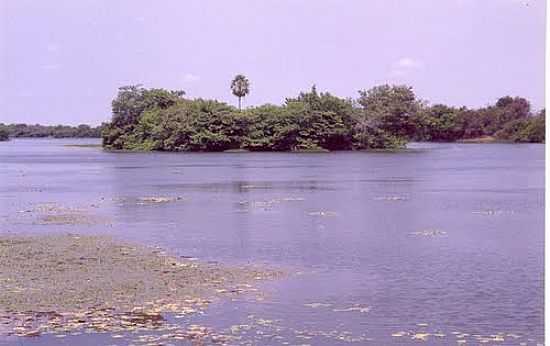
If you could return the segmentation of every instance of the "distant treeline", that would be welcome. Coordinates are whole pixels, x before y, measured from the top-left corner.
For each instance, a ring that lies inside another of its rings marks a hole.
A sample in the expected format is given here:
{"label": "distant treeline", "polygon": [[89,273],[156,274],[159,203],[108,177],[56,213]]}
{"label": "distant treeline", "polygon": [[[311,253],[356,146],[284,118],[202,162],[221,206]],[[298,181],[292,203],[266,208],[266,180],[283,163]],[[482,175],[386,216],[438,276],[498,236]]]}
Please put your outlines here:
{"label": "distant treeline", "polygon": [[53,137],[57,138],[80,137],[101,137],[102,126],[93,127],[83,124],[76,126],[58,125],[50,126],[35,124],[37,125],[17,124],[4,124],[0,123],[0,140],[6,140],[10,137]]}
{"label": "distant treeline", "polygon": [[340,98],[327,92],[318,92],[314,85],[309,92],[302,92],[297,97],[287,98],[283,105],[264,105],[241,110],[217,100],[186,99],[183,92],[160,89],[147,89],[140,86],[122,87],[112,103],[112,121],[105,125],[103,132],[103,146],[108,149],[182,151],[219,151],[237,149],[256,151],[349,150],[398,148],[410,141],[457,141],[489,136],[494,140],[514,142],[545,142],[545,110],[534,114],[525,98],[504,96],[493,105],[476,109],[460,108],[438,104],[432,105],[417,99],[411,87],[402,85],[395,86],[381,85],[359,92],[358,99]]}

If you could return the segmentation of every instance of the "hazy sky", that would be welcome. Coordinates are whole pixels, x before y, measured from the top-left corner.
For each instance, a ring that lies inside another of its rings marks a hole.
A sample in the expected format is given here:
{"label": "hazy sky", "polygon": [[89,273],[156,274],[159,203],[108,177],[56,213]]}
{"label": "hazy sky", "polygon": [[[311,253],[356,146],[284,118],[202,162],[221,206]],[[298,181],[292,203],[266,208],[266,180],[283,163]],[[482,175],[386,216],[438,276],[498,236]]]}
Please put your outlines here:
{"label": "hazy sky", "polygon": [[356,97],[358,89],[366,89],[381,83],[404,83],[412,85],[420,98],[455,105],[480,106],[495,102],[498,97],[509,94],[527,97],[536,109],[544,106],[544,56],[545,4],[544,0],[292,0],[147,1],[127,0],[0,0],[0,122],[96,124],[110,119],[110,102],[119,86],[140,83],[147,87],[161,87],[185,90],[190,97],[216,98],[237,104],[229,89],[230,79],[237,73],[244,73],[251,80],[251,93],[244,104],[279,103],[316,83],[319,90],[327,90],[339,96]]}

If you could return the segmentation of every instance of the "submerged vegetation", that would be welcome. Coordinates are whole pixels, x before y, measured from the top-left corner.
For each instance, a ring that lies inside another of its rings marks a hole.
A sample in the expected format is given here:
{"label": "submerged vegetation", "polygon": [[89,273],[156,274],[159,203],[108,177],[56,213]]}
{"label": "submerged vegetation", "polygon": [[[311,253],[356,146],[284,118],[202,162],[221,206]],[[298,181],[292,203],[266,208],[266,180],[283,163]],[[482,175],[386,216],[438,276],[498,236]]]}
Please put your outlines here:
{"label": "submerged vegetation", "polygon": [[[112,104],[112,121],[103,128],[103,144],[106,149],[185,151],[219,151],[243,149],[253,151],[302,151],[384,149],[402,147],[409,141],[454,141],[489,136],[498,140],[518,142],[544,142],[544,111],[532,115],[529,102],[523,98],[506,96],[499,99],[495,105],[477,109],[457,108],[439,104],[431,105],[418,99],[410,86],[401,85],[383,85],[360,91],[358,100],[340,98],[327,92],[318,92],[315,86],[293,98],[287,98],[283,105],[267,104],[242,110],[217,100],[187,99],[184,92],[161,89],[147,89],[138,85],[122,87]],[[239,99],[249,93],[249,84],[247,78],[242,75],[238,82],[234,79],[231,88]]]}
{"label": "submerged vegetation", "polygon": [[[171,325],[165,317],[170,313],[180,318],[203,312],[213,300],[226,297],[233,298],[240,293],[261,294],[253,285],[261,280],[277,278],[282,272],[250,266],[236,268],[223,266],[215,263],[205,263],[166,254],[161,249],[116,242],[109,237],[77,235],[23,236],[3,235],[0,239],[0,271],[2,275],[2,289],[0,293],[0,322],[3,327],[0,333],[25,337],[36,337],[45,334],[54,334],[58,337],[85,332],[134,334],[138,332],[147,333],[169,329],[183,340],[192,340],[199,336],[177,325]],[[171,340],[179,340],[172,335]]]}

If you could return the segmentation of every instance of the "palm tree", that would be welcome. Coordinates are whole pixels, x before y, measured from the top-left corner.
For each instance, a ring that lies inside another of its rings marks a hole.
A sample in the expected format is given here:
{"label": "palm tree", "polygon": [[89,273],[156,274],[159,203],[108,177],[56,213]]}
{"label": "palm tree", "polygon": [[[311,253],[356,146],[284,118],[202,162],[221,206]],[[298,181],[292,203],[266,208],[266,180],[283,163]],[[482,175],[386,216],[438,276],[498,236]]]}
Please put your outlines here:
{"label": "palm tree", "polygon": [[238,97],[239,103],[239,112],[241,109],[241,98],[246,96],[249,92],[250,91],[249,89],[250,85],[249,81],[244,75],[240,74],[239,74],[234,77],[234,78],[231,83],[231,89],[234,96]]}

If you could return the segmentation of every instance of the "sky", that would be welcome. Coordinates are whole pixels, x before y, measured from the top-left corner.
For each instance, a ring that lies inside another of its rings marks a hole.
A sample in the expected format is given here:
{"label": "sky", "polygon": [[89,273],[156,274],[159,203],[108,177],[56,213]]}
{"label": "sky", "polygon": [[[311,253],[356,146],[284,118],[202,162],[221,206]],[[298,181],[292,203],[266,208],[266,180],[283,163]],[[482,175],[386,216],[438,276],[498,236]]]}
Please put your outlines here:
{"label": "sky", "polygon": [[251,82],[251,93],[244,101],[245,107],[268,103],[279,104],[316,84],[318,89],[343,97],[357,97],[358,91],[382,84],[406,84],[412,86],[417,96],[432,103],[443,103],[457,106],[480,107],[493,103],[503,95],[521,96],[530,100],[535,110],[544,107],[545,0],[185,0],[77,0],[0,0],[0,123],[83,124],[96,125],[110,120],[110,104],[120,86],[133,84],[186,91],[188,97],[215,98],[236,105],[237,101],[229,89],[232,77],[239,73],[245,74]]}

